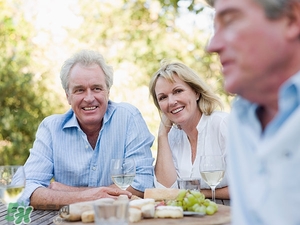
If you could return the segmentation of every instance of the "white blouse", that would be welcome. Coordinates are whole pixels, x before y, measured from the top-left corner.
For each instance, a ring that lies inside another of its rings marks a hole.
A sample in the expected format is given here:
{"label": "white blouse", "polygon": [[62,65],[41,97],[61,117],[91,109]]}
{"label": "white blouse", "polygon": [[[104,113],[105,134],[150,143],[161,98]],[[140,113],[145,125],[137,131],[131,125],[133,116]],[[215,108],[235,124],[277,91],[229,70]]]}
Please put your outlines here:
{"label": "white blouse", "polygon": [[[172,152],[173,160],[177,174],[177,178],[185,178],[189,177],[196,178],[201,178],[199,166],[200,166],[200,157],[203,155],[216,154],[220,154],[226,156],[226,139],[227,131],[228,113],[219,111],[215,111],[209,116],[203,114],[197,126],[198,133],[197,152],[196,157],[194,163],[192,163],[191,158],[191,147],[186,133],[182,130],[172,127],[168,135],[169,144]],[[227,176],[227,172],[221,182],[217,187],[218,188],[224,187],[228,185]],[[201,189],[210,189],[210,187],[201,179]],[[157,181],[156,176],[154,182],[155,187],[160,188],[165,187]],[[178,188],[177,181],[170,188]]]}

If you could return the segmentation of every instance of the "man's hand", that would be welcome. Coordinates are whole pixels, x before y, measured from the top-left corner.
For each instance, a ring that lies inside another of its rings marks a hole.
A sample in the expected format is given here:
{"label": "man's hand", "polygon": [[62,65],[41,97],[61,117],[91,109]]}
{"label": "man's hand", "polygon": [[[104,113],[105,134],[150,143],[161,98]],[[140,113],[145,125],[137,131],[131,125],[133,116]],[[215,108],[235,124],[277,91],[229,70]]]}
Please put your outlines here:
{"label": "man's hand", "polygon": [[130,199],[132,195],[131,192],[114,187],[74,187],[70,186],[57,182],[52,182],[48,188],[40,187],[35,190],[32,194],[30,200],[30,204],[36,209],[44,209],[48,210],[51,204],[51,210],[58,210],[62,205],[66,205],[78,202],[89,201],[96,200],[102,198],[112,198],[116,199],[120,195],[127,195]]}
{"label": "man's hand", "polygon": [[132,194],[131,192],[117,188],[111,187],[99,187],[95,188],[90,188],[83,191],[82,190],[82,195],[87,197],[84,198],[93,198],[90,200],[93,200],[101,198],[112,198],[116,199],[119,195],[127,195],[129,199],[130,197],[131,199]]}

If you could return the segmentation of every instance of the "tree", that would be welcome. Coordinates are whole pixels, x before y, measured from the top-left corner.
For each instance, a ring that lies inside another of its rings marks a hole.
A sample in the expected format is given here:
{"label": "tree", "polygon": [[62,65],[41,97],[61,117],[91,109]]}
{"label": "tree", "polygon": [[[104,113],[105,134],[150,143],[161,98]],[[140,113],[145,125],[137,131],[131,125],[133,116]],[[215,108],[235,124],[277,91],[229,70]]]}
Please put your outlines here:
{"label": "tree", "polygon": [[[14,1],[9,3],[4,0],[0,0],[0,58],[0,88],[1,92],[0,99],[0,164],[23,164],[28,156],[29,150],[32,145],[38,125],[45,116],[50,114],[54,111],[55,103],[50,101],[56,98],[49,94],[47,73],[34,73],[32,67],[34,65],[31,52],[35,47],[31,40],[31,36],[34,32],[33,28],[25,21],[23,16],[18,10],[17,5],[21,2]],[[59,105],[58,101],[55,102]]]}

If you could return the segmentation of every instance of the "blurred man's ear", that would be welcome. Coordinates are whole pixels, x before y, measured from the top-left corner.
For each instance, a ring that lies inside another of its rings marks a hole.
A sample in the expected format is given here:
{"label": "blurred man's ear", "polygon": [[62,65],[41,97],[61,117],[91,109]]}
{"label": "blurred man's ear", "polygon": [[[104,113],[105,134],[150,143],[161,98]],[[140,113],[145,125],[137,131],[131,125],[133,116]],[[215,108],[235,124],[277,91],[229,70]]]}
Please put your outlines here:
{"label": "blurred man's ear", "polygon": [[291,3],[291,5],[287,14],[289,21],[288,25],[287,38],[291,39],[295,39],[295,38],[300,40],[300,2],[298,1]]}

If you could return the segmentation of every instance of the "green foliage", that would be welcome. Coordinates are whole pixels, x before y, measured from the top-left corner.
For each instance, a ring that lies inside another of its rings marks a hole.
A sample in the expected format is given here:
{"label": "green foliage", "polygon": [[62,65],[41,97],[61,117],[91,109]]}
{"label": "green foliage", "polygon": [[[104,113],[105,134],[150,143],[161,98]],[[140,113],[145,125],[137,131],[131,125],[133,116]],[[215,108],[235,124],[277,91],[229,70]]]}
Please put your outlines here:
{"label": "green foliage", "polygon": [[204,5],[207,5],[205,1],[206,0],[159,0],[159,1],[167,11],[168,10],[174,11],[177,15],[179,12],[180,5],[184,5],[183,7],[187,8],[189,11],[197,14],[202,12],[204,8]]}
{"label": "green foliage", "polygon": [[26,23],[21,14],[15,14],[16,9],[2,0],[0,2],[1,9],[0,14],[0,87],[1,94],[0,99],[0,165],[7,164],[23,164],[28,156],[29,150],[32,145],[35,135],[36,130],[38,125],[45,116],[53,112],[53,108],[49,100],[43,97],[44,92],[47,92],[47,74],[36,75],[32,72],[30,67],[31,61],[31,52],[34,47],[30,40],[30,36],[31,26]]}
{"label": "green foliage", "polygon": [[[0,0],[0,90],[2,94],[0,98],[0,164],[24,164],[35,137],[36,129],[43,118],[55,112],[60,113],[66,110],[64,97],[57,97],[61,88],[53,84],[52,76],[57,74],[56,68],[63,63],[61,58],[83,48],[95,49],[102,52],[107,62],[114,67],[115,73],[114,85],[111,91],[111,99],[115,101],[126,101],[132,103],[140,109],[151,131],[155,136],[159,123],[159,117],[153,103],[149,98],[148,85],[151,76],[159,67],[162,59],[179,60],[191,67],[203,77],[222,97],[225,103],[230,101],[230,97],[223,90],[223,79],[220,73],[220,66],[217,55],[209,55],[204,51],[209,38],[208,34],[194,26],[188,33],[176,24],[180,12],[180,7],[185,7],[192,12],[200,14],[204,6],[200,0],[116,0],[112,1],[104,0],[90,0],[87,5],[85,0],[76,0],[70,9],[74,12],[81,22],[78,26],[65,27],[67,35],[62,47],[51,41],[51,32],[45,30],[41,32],[50,39],[38,46],[31,41],[38,31],[32,25],[25,21],[20,5],[24,3],[24,0]],[[35,0],[33,5],[38,4],[39,0]],[[31,4],[33,0],[28,0]]]}

